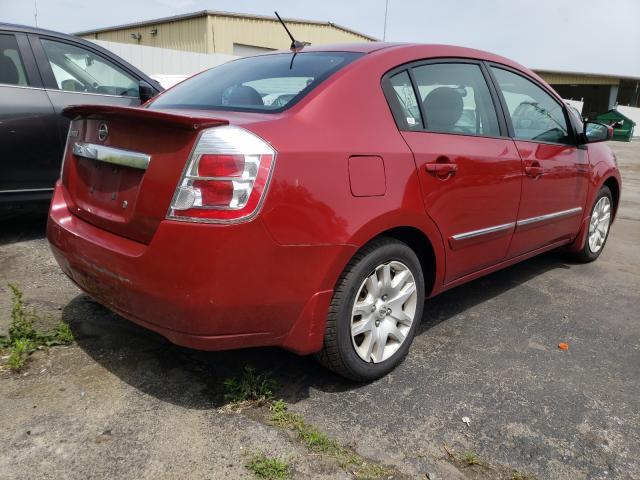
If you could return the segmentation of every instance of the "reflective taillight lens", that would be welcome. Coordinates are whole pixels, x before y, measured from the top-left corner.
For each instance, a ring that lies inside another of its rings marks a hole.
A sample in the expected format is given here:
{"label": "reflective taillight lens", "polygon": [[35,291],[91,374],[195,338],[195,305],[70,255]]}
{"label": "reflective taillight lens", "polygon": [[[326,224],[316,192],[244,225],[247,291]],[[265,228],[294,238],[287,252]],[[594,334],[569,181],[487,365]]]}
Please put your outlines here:
{"label": "reflective taillight lens", "polygon": [[276,153],[269,144],[247,130],[233,126],[222,126],[204,130],[200,136],[174,195],[167,217],[174,219],[224,223],[249,219],[256,213],[260,205],[270,177]]}

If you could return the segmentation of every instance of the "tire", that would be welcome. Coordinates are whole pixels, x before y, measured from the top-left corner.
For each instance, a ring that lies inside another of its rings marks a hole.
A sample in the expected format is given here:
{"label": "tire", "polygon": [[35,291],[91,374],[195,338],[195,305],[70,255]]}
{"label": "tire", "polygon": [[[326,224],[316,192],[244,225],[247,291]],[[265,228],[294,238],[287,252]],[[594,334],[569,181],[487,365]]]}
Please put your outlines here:
{"label": "tire", "polygon": [[[365,382],[374,380],[387,374],[402,362],[408,351],[422,316],[425,294],[424,278],[419,259],[410,247],[395,239],[383,237],[374,240],[357,252],[345,268],[336,285],[328,313],[323,349],[315,356],[323,366],[348,379]],[[352,336],[352,327],[356,324],[360,328],[371,328],[364,333]],[[356,300],[360,306],[357,311],[366,311],[371,313],[360,315],[354,313]],[[415,287],[414,293],[408,294],[412,290],[411,283]],[[412,317],[409,326],[407,317]],[[376,310],[368,310],[375,306]]]}
{"label": "tire", "polygon": [[[614,203],[610,189],[604,185],[597,194],[592,206],[587,234],[585,240],[582,250],[574,254],[573,258],[578,261],[584,263],[591,262],[597,259],[603,251],[609,235]],[[604,233],[602,233],[603,227],[602,223],[596,222],[599,216],[602,220],[603,216],[599,208],[600,202],[608,205],[608,219]],[[591,240],[593,230],[598,230],[602,236],[598,246],[594,249]],[[594,226],[594,222],[598,224],[600,228]]]}

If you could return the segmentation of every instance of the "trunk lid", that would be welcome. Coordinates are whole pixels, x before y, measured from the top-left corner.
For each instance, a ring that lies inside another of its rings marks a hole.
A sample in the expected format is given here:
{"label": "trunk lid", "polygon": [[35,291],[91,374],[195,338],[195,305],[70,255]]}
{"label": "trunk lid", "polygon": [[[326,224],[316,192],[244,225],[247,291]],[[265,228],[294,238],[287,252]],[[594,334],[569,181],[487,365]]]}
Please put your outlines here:
{"label": "trunk lid", "polygon": [[62,179],[69,208],[73,214],[98,227],[124,237],[143,243],[150,242],[160,222],[165,219],[172,198],[200,130],[206,128],[229,124],[227,120],[209,116],[204,112],[172,112],[125,107],[88,105],[66,108],[63,114],[72,120],[65,155]]}

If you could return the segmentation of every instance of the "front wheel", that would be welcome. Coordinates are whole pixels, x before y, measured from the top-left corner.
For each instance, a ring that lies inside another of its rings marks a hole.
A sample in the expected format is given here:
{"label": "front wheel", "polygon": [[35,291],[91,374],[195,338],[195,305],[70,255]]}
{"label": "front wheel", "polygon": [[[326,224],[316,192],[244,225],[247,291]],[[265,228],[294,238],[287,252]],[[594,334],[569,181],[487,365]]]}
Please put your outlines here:
{"label": "front wheel", "polygon": [[323,348],[317,357],[324,366],[343,376],[356,381],[369,381],[384,376],[398,365],[407,353],[422,315],[425,293],[424,278],[419,260],[411,248],[396,239],[380,238],[363,247],[348,264],[337,283],[329,310]]}
{"label": "front wheel", "polygon": [[603,250],[608,237],[613,211],[613,204],[611,192],[607,186],[603,186],[598,193],[595,199],[591,212],[586,240],[582,250],[575,255],[576,260],[583,262],[590,262],[596,260]]}

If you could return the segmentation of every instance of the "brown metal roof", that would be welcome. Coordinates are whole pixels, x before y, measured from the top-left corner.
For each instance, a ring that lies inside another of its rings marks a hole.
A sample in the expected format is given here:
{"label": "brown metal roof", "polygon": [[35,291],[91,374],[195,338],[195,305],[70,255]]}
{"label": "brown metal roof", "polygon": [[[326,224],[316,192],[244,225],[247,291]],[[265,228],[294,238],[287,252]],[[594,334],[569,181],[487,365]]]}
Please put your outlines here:
{"label": "brown metal roof", "polygon": [[[274,21],[278,21],[276,17],[220,11],[208,10],[201,11],[149,20],[118,25],[83,31],[73,33],[77,36],[84,36],[99,33],[107,32],[129,28],[142,27],[164,23],[208,16],[214,16],[244,18]],[[328,21],[324,22],[303,19],[283,18],[284,21],[290,23],[298,23],[325,26],[330,26],[349,33],[360,36],[372,41],[376,41],[376,38],[356,31]]]}

